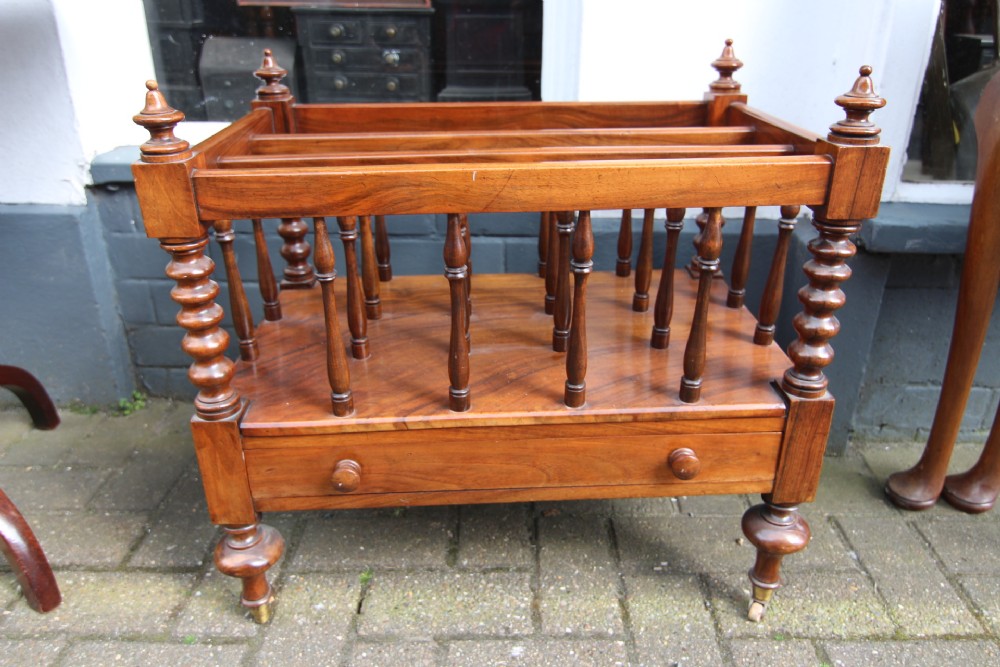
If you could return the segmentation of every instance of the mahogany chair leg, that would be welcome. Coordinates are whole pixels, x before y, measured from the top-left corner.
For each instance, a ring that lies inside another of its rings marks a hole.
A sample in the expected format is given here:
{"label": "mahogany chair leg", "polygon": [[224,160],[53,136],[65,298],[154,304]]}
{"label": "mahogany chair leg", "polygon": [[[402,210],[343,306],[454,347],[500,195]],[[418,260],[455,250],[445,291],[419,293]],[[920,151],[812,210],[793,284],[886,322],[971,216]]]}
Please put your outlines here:
{"label": "mahogany chair leg", "polygon": [[968,513],[981,513],[992,509],[1000,492],[1000,406],[998,406],[998,412],[980,457],[976,464],[964,473],[946,476],[942,497],[955,508]]}
{"label": "mahogany chair leg", "polygon": [[[1000,210],[1000,197],[996,196],[1000,181],[995,167],[1000,146],[1000,129],[993,114],[1000,103],[1000,77],[994,77],[983,91],[975,117],[978,139],[978,170],[957,302],[954,327],[940,396],[927,444],[921,458],[912,468],[892,474],[886,482],[885,493],[894,504],[907,510],[922,510],[934,505],[944,486],[947,469],[987,332],[1000,281],[996,260],[1000,252],[1000,228],[996,223]],[[961,504],[963,498],[972,503],[966,511],[978,511],[970,508],[985,502],[985,497],[972,493],[975,480],[993,477],[986,472],[998,455],[983,452],[982,466],[977,464],[975,474],[954,481],[951,497]]]}
{"label": "mahogany chair leg", "polygon": [[0,489],[0,547],[8,563],[15,574],[29,606],[36,611],[44,613],[56,608],[61,603],[61,594],[48,561],[34,534],[12,501]]}
{"label": "mahogany chair leg", "polygon": [[808,544],[811,534],[807,522],[798,514],[796,506],[771,504],[768,496],[763,496],[764,503],[752,507],[743,515],[742,528],[747,539],[757,548],[756,562],[749,572],[749,578],[752,585],[752,598],[748,612],[748,619],[757,623],[761,620],[774,591],[781,586],[780,567],[783,557],[801,550]]}
{"label": "mahogany chair leg", "polygon": [[6,365],[0,365],[0,386],[13,392],[19,399],[28,411],[36,428],[44,430],[50,430],[55,428],[60,424],[60,419],[54,406],[49,396],[42,385],[33,375],[18,367]]}
{"label": "mahogany chair leg", "polygon": [[273,592],[266,576],[266,571],[280,559],[284,552],[285,544],[283,538],[275,528],[257,522],[249,525],[223,527],[225,534],[215,549],[215,562],[218,569],[223,574],[242,579],[241,603],[251,614],[256,623],[265,624],[270,621],[272,614]]}

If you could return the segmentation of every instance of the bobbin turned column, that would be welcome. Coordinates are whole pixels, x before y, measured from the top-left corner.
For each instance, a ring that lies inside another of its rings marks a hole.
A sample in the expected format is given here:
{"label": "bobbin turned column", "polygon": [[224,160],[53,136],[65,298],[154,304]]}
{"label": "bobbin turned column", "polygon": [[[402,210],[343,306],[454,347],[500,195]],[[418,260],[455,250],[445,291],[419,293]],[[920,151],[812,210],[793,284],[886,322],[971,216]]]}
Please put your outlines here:
{"label": "bobbin turned column", "polygon": [[832,125],[826,142],[820,142],[816,149],[832,155],[835,159],[831,190],[826,204],[815,208],[814,223],[818,235],[808,246],[813,258],[805,263],[803,270],[810,282],[797,293],[804,309],[792,320],[799,337],[787,349],[794,366],[785,372],[782,382],[784,391],[802,398],[820,398],[827,392],[828,380],[823,371],[833,360],[833,349],[829,342],[839,331],[840,323],[834,314],[846,301],[840,286],[852,274],[846,262],[855,254],[856,248],[849,238],[860,229],[861,220],[876,215],[888,150],[878,146],[880,129],[867,119],[871,113],[885,105],[885,100],[875,94],[869,66],[862,66],[852,90],[834,100],[845,110],[846,118]]}
{"label": "bobbin turned column", "polygon": [[[174,137],[174,127],[185,116],[167,104],[154,81],[149,82],[144,108],[133,120],[150,131],[151,139],[140,147],[142,163],[133,167],[148,235],[160,238],[161,246],[171,256],[165,274],[177,283],[170,295],[182,307],[176,319],[186,331],[181,348],[194,359],[187,374],[198,392],[194,401],[195,415],[192,419],[192,433],[211,519],[228,532],[216,551],[219,570],[242,579],[244,605],[260,623],[270,618],[273,597],[265,573],[283,554],[283,541],[277,531],[258,522],[246,474],[239,423],[245,404],[231,383],[235,365],[224,355],[230,336],[218,326],[223,318],[223,310],[215,301],[220,289],[212,279],[214,263],[204,252],[209,238],[194,208],[161,196],[158,180],[176,178],[179,169],[190,169],[192,155],[187,142]],[[225,556],[236,544],[240,553],[239,566],[231,566],[231,559]]]}

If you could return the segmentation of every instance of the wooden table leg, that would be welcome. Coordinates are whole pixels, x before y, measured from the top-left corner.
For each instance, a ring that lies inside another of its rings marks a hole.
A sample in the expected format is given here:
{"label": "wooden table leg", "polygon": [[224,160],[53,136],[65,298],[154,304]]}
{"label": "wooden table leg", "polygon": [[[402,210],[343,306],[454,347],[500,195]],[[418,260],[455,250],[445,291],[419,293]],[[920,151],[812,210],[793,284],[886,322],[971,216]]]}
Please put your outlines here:
{"label": "wooden table leg", "polygon": [[61,603],[61,595],[50,566],[42,549],[27,523],[16,507],[3,491],[0,491],[0,548],[17,578],[27,602],[32,609],[44,613],[56,608]]}

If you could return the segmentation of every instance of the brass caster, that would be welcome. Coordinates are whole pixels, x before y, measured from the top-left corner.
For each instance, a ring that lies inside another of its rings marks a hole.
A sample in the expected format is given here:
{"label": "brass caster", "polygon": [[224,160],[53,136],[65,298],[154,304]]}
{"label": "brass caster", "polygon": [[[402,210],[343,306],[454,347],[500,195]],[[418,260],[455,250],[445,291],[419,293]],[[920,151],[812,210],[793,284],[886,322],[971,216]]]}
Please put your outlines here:
{"label": "brass caster", "polygon": [[756,600],[751,602],[748,612],[747,617],[751,622],[760,623],[766,610],[766,604]]}
{"label": "brass caster", "polygon": [[273,612],[273,598],[269,601],[254,607],[249,608],[250,613],[255,623],[262,625],[268,624],[272,618]]}

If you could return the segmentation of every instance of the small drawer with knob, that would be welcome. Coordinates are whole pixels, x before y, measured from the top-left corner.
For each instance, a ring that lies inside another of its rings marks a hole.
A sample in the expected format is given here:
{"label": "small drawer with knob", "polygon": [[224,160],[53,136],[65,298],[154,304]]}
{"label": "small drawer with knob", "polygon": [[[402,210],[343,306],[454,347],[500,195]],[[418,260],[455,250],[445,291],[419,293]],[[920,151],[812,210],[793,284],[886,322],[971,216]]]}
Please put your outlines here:
{"label": "small drawer with knob", "polygon": [[416,49],[404,47],[400,48],[364,47],[324,47],[312,49],[311,57],[318,71],[358,72],[365,71],[392,73],[398,72],[413,73],[420,71],[424,63],[423,53]]}
{"label": "small drawer with knob", "polygon": [[354,72],[345,71],[332,74],[316,75],[310,82],[310,97],[317,102],[341,102],[365,100],[378,100],[391,101],[395,99],[414,99],[422,92],[421,81],[416,75],[367,72]]}
{"label": "small drawer with knob", "polygon": [[[255,438],[247,442],[246,458],[251,488],[262,509],[280,509],[292,506],[281,498],[314,498],[310,507],[364,505],[363,496],[382,494],[445,494],[519,488],[524,497],[545,497],[543,490],[535,494],[530,489],[586,487],[579,497],[612,497],[624,495],[620,487],[634,487],[634,495],[693,495],[698,493],[768,491],[775,478],[781,433],[691,435],[655,434],[656,428],[624,429],[617,435],[601,435],[601,429],[564,425],[559,428],[536,426],[517,428],[503,438],[493,429],[480,434],[477,429],[433,429],[414,435],[381,432],[377,441],[364,434],[328,437],[328,447],[321,444],[326,438]],[[594,437],[582,435],[592,430]]]}
{"label": "small drawer with knob", "polygon": [[424,31],[421,30],[421,25],[415,21],[406,19],[401,16],[391,20],[371,21],[368,26],[369,36],[377,45],[419,44],[425,41],[422,37]]}
{"label": "small drawer with knob", "polygon": [[337,44],[359,44],[363,42],[365,35],[364,22],[358,19],[347,16],[337,16],[332,18],[320,20],[316,19],[310,21],[308,33],[309,37],[309,43],[314,45]]}

